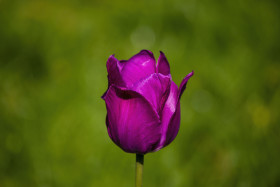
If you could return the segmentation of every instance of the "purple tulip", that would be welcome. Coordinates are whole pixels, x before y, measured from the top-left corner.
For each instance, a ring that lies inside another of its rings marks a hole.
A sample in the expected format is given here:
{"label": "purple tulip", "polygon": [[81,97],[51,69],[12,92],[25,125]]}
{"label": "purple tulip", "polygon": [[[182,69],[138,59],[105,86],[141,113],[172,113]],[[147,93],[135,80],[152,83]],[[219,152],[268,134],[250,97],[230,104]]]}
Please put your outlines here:
{"label": "purple tulip", "polygon": [[161,51],[157,64],[152,52],[147,50],[143,50],[128,60],[117,60],[114,55],[110,56],[107,62],[108,80],[108,89],[102,97],[105,101],[107,110],[106,122],[108,133],[113,142],[125,151],[130,153],[145,154],[149,152],[157,151],[166,146],[173,141],[177,134],[180,126],[180,98],[186,87],[188,80],[193,74],[193,72],[189,73],[183,80],[179,88],[172,80],[171,77],[169,64],[164,54]]}

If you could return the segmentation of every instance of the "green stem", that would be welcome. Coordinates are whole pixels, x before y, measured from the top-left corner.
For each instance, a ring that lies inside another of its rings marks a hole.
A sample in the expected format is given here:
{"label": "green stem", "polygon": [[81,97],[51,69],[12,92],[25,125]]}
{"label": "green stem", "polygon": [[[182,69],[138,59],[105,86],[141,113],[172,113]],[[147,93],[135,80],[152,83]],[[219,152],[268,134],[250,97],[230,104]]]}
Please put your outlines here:
{"label": "green stem", "polygon": [[144,158],[144,155],[140,154],[136,154],[136,169],[135,182],[135,186],[138,187],[142,187],[143,175]]}

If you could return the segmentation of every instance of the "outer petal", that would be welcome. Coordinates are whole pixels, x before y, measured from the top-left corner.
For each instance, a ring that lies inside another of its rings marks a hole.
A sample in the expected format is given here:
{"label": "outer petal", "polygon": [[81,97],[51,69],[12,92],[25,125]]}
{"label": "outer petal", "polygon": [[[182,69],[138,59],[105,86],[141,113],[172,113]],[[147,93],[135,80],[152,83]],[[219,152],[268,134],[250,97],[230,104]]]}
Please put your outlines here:
{"label": "outer petal", "polygon": [[165,145],[168,128],[169,125],[172,117],[176,111],[176,107],[178,98],[178,86],[172,81],[171,80],[170,93],[166,102],[165,103],[161,116],[161,118],[162,124],[161,122],[162,130],[162,135],[160,143],[158,147],[157,146],[157,150],[161,149]]}
{"label": "outer petal", "polygon": [[113,56],[115,55],[111,55],[107,61],[108,80],[108,89],[110,85],[113,84],[120,86],[125,86],[125,84],[121,76],[120,71],[119,63],[121,63]]}
{"label": "outer petal", "polygon": [[167,59],[163,52],[160,51],[160,54],[157,65],[157,72],[162,74],[165,75],[170,75],[170,67]]}
{"label": "outer petal", "polygon": [[193,71],[187,75],[183,80],[180,85],[179,90],[179,100],[181,96],[186,88],[186,85],[190,77],[192,77],[194,73],[194,71]]}
{"label": "outer petal", "polygon": [[129,90],[112,85],[109,89],[104,99],[106,103],[107,111],[107,119],[106,121],[109,135],[114,142],[126,152],[144,154],[148,152],[153,151],[155,147],[159,142],[161,134],[160,129],[160,123],[159,116],[155,113],[150,104],[145,98],[138,93],[134,91]]}
{"label": "outer petal", "polygon": [[170,89],[170,86],[171,82],[170,77],[155,73],[144,79],[139,80],[138,82],[131,87],[131,89],[139,93],[146,98],[146,100],[150,102],[150,103],[158,114],[160,115],[164,105],[168,97]]}
{"label": "outer petal", "polygon": [[147,76],[156,72],[156,63],[154,58],[153,53],[147,50],[143,50],[128,60],[124,60],[120,61],[120,67],[122,79],[123,79],[127,86],[129,86],[141,79],[147,77]]}
{"label": "outer petal", "polygon": [[180,126],[181,113],[180,112],[180,102],[177,103],[177,104],[175,113],[173,114],[171,119],[170,120],[167,131],[166,135],[166,139],[164,145],[164,147],[171,143],[174,140],[178,133]]}
{"label": "outer petal", "polygon": [[166,146],[172,142],[174,140],[178,133],[180,125],[180,100],[181,96],[183,93],[186,87],[186,85],[189,79],[194,73],[193,71],[187,75],[183,80],[180,85],[179,90],[179,94],[177,98],[176,111],[173,115],[169,123],[168,128],[166,135],[166,140],[164,144],[164,146]]}
{"label": "outer petal", "polygon": [[158,150],[166,146],[172,142],[174,140],[178,133],[180,125],[180,98],[182,94],[186,87],[188,80],[193,74],[193,72],[191,72],[184,78],[180,85],[179,91],[177,85],[173,82],[172,81],[171,87],[170,94],[167,100],[162,113],[162,135],[160,143],[157,149]]}

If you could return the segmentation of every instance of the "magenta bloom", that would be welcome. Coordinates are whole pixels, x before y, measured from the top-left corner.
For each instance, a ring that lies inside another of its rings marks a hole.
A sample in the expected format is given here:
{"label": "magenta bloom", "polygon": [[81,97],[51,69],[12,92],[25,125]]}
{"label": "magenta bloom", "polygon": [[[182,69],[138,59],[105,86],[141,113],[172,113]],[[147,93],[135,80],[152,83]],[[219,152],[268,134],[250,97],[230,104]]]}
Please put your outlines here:
{"label": "magenta bloom", "polygon": [[186,87],[188,80],[193,74],[193,72],[189,73],[183,80],[179,88],[172,80],[171,77],[169,64],[164,54],[161,51],[157,64],[152,52],[147,50],[143,50],[128,60],[117,60],[114,55],[110,56],[107,62],[108,80],[108,89],[102,97],[105,101],[107,110],[106,122],[108,133],[113,142],[125,151],[130,153],[145,154],[149,152],[156,151],[166,146],[173,141],[177,134],[180,126],[180,98]]}

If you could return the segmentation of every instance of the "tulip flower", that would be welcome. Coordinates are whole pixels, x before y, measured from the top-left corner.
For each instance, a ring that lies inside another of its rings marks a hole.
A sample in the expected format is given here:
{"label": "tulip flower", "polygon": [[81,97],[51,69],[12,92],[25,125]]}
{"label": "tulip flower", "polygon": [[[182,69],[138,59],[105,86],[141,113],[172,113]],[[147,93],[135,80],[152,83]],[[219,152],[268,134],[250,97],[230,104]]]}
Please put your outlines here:
{"label": "tulip flower", "polygon": [[180,98],[186,87],[186,85],[193,72],[190,73],[184,78],[179,87],[172,81],[169,64],[163,52],[161,52],[158,60],[156,63],[153,53],[147,50],[143,50],[128,60],[117,60],[114,55],[110,56],[107,62],[108,80],[108,88],[102,97],[105,101],[107,110],[106,122],[108,133],[113,142],[126,152],[131,153],[135,153],[138,155],[137,160],[143,163],[143,155],[147,153],[157,151],[171,143],[178,133],[180,125]]}

